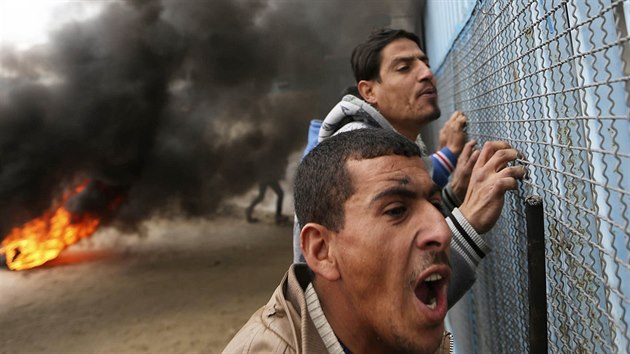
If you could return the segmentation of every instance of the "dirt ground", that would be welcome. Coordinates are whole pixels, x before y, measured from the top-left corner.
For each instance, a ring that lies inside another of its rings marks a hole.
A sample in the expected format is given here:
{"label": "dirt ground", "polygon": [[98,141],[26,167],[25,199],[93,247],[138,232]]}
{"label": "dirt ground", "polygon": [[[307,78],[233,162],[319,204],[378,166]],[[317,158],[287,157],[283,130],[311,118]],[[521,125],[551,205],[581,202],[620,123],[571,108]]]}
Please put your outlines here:
{"label": "dirt ground", "polygon": [[147,224],[145,235],[122,235],[111,229],[100,230],[91,238],[69,248],[52,264],[33,270],[16,272],[0,268],[0,353],[219,353],[255,310],[267,301],[291,262],[291,224],[275,225],[270,214],[264,214],[258,224],[248,224],[242,216],[242,210],[231,210],[208,220],[153,221]]}

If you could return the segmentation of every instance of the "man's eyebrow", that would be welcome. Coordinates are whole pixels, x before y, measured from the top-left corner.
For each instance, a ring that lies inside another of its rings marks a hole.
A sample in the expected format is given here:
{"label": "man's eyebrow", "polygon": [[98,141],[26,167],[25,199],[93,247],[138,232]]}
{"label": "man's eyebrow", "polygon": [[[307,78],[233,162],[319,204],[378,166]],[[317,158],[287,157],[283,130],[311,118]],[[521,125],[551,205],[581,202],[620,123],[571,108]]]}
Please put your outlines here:
{"label": "man's eyebrow", "polygon": [[412,190],[402,187],[397,186],[392,188],[387,189],[377,194],[371,199],[370,204],[374,203],[381,199],[394,196],[402,197],[408,199],[417,198],[418,194]]}
{"label": "man's eyebrow", "polygon": [[383,198],[394,196],[398,196],[406,198],[417,198],[417,193],[405,187],[407,185],[410,183],[410,179],[408,177],[404,177],[399,179],[394,179],[393,181],[398,183],[399,185],[385,190],[378,193],[371,199],[370,203],[373,203]]}
{"label": "man's eyebrow", "polygon": [[406,56],[403,56],[395,57],[392,61],[390,66],[392,67],[402,62],[410,62],[416,59],[418,59],[424,62],[428,62],[428,57],[425,55],[410,55]]}

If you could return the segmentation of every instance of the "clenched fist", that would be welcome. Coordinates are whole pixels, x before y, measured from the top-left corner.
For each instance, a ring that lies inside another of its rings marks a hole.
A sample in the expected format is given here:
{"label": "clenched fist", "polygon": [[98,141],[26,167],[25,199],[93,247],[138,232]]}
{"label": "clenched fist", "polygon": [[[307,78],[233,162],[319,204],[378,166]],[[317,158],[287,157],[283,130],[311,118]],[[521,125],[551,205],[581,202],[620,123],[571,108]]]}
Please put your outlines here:
{"label": "clenched fist", "polygon": [[440,148],[447,147],[456,155],[459,156],[466,142],[466,133],[464,128],[467,124],[467,117],[462,112],[456,111],[439,131],[439,142]]}

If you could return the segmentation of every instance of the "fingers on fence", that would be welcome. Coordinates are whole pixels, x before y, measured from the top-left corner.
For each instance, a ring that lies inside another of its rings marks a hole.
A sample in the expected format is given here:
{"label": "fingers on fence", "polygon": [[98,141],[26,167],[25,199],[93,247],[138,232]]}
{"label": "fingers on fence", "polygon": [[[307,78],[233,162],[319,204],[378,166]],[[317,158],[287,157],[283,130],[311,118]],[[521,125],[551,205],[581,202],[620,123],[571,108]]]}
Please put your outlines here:
{"label": "fingers on fence", "polygon": [[511,147],[507,142],[501,141],[489,141],[484,144],[477,162],[478,165],[485,166],[489,161],[491,159],[495,156],[496,152],[505,149],[510,149]]}

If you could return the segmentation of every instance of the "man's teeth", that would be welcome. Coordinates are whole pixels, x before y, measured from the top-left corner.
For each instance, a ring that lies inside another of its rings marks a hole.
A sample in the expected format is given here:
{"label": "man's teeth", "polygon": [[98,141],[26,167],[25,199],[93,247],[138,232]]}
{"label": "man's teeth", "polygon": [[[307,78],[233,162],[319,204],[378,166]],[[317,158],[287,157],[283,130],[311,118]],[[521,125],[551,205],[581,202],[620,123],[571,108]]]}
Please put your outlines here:
{"label": "man's teeth", "polygon": [[442,278],[442,276],[438,274],[432,274],[423,281],[428,282],[429,282],[441,280]]}
{"label": "man's teeth", "polygon": [[436,308],[436,298],[434,297],[430,299],[430,303],[428,304],[427,305],[428,308],[432,310]]}
{"label": "man's teeth", "polygon": [[[427,277],[424,281],[425,283],[429,283],[441,280],[443,278],[440,274],[434,273]],[[437,304],[437,300],[435,296],[432,296],[429,300],[429,301],[426,305],[429,309],[433,310],[435,309]],[[429,289],[433,289],[433,284],[429,285]],[[435,290],[430,290],[430,294],[433,291]]]}

